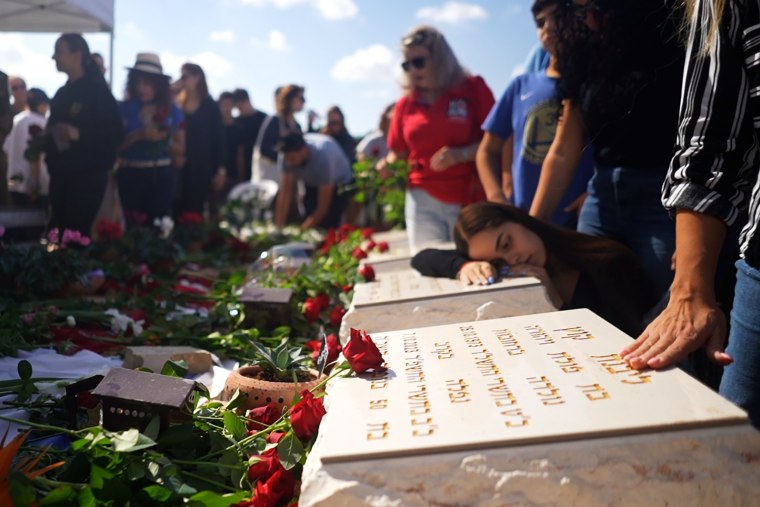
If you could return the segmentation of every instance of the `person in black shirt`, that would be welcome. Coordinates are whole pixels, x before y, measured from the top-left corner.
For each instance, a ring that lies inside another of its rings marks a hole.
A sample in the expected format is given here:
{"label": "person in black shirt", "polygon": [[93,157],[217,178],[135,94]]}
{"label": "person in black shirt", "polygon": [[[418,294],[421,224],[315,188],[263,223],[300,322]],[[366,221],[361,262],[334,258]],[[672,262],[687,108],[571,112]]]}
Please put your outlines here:
{"label": "person in black shirt", "polygon": [[213,188],[218,190],[224,187],[227,175],[227,171],[225,167],[226,147],[224,127],[221,114],[214,100],[210,97],[204,73],[201,67],[192,63],[185,63],[181,69],[181,77],[182,93],[179,100],[185,115],[187,125],[186,132],[186,164],[180,171],[180,180],[179,197],[175,211],[178,217],[185,212],[192,212],[203,214],[205,205],[209,200]]}
{"label": "person in black shirt", "polygon": [[457,277],[468,283],[486,284],[496,278],[501,268],[507,268],[511,276],[533,276],[541,280],[553,305],[559,309],[588,308],[630,335],[635,336],[641,331],[645,314],[655,302],[654,293],[636,256],[624,246],[611,240],[589,236],[548,224],[533,218],[519,208],[499,203],[479,202],[462,208],[454,229],[455,251],[426,249],[418,253],[412,260],[412,266],[423,275]]}
{"label": "person in black shirt", "polygon": [[[236,125],[241,129],[241,137],[244,149],[243,158],[244,170],[240,181],[251,181],[252,169],[253,151],[261,128],[267,116],[265,112],[259,111],[251,104],[249,96],[246,90],[239,88],[232,91],[232,98],[234,105],[240,113],[235,120]],[[269,159],[272,163],[276,163],[278,155],[275,146],[279,136],[279,131],[274,122],[270,122],[262,138],[261,155]]]}
{"label": "person in black shirt", "polygon": [[106,188],[108,171],[114,166],[117,150],[123,138],[123,125],[116,101],[91,57],[88,45],[80,34],[63,34],[56,40],[54,58],[58,70],[68,75],[68,82],[57,91],[51,102],[47,127],[49,134],[46,144],[46,158],[50,179],[51,227],[74,230],[89,235]]}
{"label": "person in black shirt", "polygon": [[675,230],[671,219],[660,203],[660,190],[672,155],[678,122],[679,91],[685,53],[678,38],[680,10],[675,0],[571,0],[557,9],[554,20],[558,30],[557,69],[560,75],[557,91],[564,103],[555,138],[544,162],[538,187],[529,214],[547,221],[556,208],[568,185],[588,144],[593,144],[595,169],[588,188],[589,193],[579,217],[578,231],[623,242],[638,255],[658,293],[663,295],[672,281],[671,258],[675,248]]}

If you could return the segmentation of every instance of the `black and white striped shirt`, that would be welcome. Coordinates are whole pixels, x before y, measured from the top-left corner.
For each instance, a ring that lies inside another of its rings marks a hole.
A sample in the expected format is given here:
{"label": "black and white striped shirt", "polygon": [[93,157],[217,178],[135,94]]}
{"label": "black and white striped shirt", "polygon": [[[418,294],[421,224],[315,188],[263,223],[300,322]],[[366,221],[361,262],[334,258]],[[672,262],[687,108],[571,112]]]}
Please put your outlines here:
{"label": "black and white striped shirt", "polygon": [[744,210],[748,211],[748,220],[740,235],[740,252],[750,265],[760,268],[760,240],[758,230],[760,219],[760,182],[757,175],[760,162],[760,10],[760,0],[728,0],[716,42],[707,54],[699,52],[709,25],[711,0],[700,0],[695,13],[696,28],[689,38],[683,81],[676,152],[663,187],[662,203],[669,209],[685,208],[720,218],[729,225],[744,219]]}

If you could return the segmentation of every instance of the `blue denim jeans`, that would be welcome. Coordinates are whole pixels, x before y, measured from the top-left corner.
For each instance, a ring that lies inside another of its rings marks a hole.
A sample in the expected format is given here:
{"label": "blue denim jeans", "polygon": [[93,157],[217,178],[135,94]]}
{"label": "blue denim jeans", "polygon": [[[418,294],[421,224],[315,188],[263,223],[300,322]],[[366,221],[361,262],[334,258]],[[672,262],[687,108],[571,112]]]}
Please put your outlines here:
{"label": "blue denim jeans", "polygon": [[417,188],[407,189],[405,204],[405,217],[409,240],[410,248],[414,253],[429,244],[453,241],[453,231],[461,206],[457,204],[451,204],[440,201],[421,189]]}
{"label": "blue denim jeans", "polygon": [[660,202],[661,189],[664,178],[664,171],[617,167],[612,168],[596,168],[588,186],[589,195],[584,204],[579,218],[578,231],[595,236],[609,238],[623,243],[637,254],[659,297],[667,291],[672,281],[671,258],[675,248],[675,224]]}
{"label": "blue denim jeans", "polygon": [[737,279],[733,309],[731,313],[731,325],[727,351],[733,359],[733,363],[725,367],[719,391],[724,397],[748,411],[750,420],[755,427],[760,429],[760,304],[760,270],[754,268],[742,259],[736,263],[737,271]]}

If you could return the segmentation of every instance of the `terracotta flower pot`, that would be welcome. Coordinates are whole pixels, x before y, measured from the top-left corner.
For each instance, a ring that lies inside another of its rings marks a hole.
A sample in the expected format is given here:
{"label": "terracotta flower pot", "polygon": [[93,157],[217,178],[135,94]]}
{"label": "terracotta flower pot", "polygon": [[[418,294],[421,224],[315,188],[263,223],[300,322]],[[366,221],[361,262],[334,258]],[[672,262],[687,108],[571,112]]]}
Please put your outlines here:
{"label": "terracotta flower pot", "polygon": [[271,402],[276,403],[279,409],[291,406],[294,396],[305,389],[311,389],[324,379],[324,374],[320,378],[316,370],[309,370],[313,379],[295,384],[291,382],[278,382],[263,380],[255,377],[262,369],[258,366],[246,366],[233,371],[228,377],[222,395],[222,400],[227,401],[232,397],[236,389],[248,396],[243,406],[246,410],[266,405]]}

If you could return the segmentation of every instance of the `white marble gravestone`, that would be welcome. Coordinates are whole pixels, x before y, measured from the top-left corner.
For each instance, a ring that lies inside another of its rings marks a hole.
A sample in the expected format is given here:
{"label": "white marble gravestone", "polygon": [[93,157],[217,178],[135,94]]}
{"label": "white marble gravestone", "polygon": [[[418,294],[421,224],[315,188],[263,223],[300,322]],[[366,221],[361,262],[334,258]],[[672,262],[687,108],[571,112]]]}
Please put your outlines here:
{"label": "white marble gravestone", "polygon": [[[389,247],[388,251],[382,253],[376,250],[369,253],[367,258],[362,261],[362,264],[371,264],[377,274],[407,269],[412,269],[411,260],[414,254],[406,243],[401,244],[395,244]],[[453,242],[447,242],[445,243],[431,243],[420,249],[429,248],[433,248],[447,250],[452,250],[456,248]]]}
{"label": "white marble gravestone", "polygon": [[373,334],[387,364],[388,372],[334,380],[328,387],[328,411],[304,472],[300,506],[374,505],[585,505],[748,505],[760,498],[760,435],[747,424],[745,413],[678,369],[636,372],[616,354],[631,339],[586,309]]}
{"label": "white marble gravestone", "polygon": [[347,338],[351,327],[365,330],[369,332],[398,330],[408,328],[546,312],[554,310],[547,297],[545,289],[537,278],[527,277],[502,279],[491,285],[465,285],[460,281],[446,278],[426,277],[411,269],[378,273],[376,281],[355,285],[352,302],[341,324],[340,333],[342,341]]}

